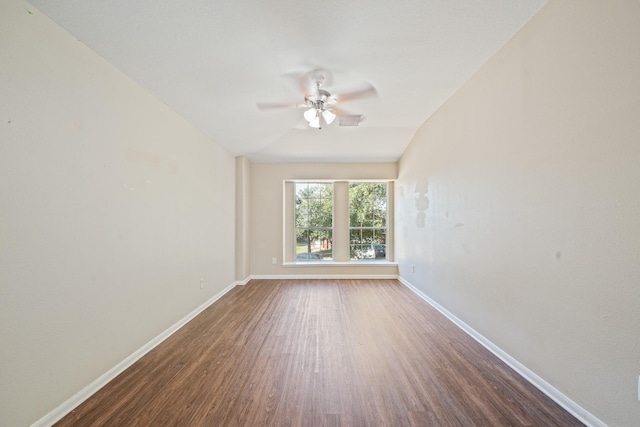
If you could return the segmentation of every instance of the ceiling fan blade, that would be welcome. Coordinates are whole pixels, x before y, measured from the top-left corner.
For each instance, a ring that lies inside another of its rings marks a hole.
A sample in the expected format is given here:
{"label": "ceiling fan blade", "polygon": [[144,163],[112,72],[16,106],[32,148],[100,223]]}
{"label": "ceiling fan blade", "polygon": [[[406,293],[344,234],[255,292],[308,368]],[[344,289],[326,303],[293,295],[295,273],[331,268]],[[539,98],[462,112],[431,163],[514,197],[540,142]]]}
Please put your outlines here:
{"label": "ceiling fan blade", "polygon": [[327,109],[329,110],[339,117],[346,117],[357,116],[359,115],[355,115],[338,108],[333,105],[332,105],[328,108]]}
{"label": "ceiling fan blade", "polygon": [[284,109],[308,108],[308,104],[290,103],[285,103],[263,102],[256,103],[257,108],[261,110]]}
{"label": "ceiling fan blade", "polygon": [[356,99],[359,99],[368,97],[377,96],[377,92],[374,86],[369,83],[363,83],[357,88],[350,91],[339,94],[333,94],[333,98],[335,98],[336,102],[344,102]]}

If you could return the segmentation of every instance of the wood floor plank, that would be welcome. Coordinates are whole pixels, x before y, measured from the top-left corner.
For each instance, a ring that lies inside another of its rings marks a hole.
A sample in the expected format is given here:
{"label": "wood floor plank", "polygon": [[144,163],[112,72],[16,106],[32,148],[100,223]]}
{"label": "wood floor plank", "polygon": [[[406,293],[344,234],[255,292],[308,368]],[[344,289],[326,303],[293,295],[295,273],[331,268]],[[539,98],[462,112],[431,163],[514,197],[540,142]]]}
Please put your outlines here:
{"label": "wood floor plank", "polygon": [[255,280],[234,289],[146,355],[60,421],[57,426],[462,426],[578,426],[582,424],[527,382],[447,319],[396,280],[346,280]]}

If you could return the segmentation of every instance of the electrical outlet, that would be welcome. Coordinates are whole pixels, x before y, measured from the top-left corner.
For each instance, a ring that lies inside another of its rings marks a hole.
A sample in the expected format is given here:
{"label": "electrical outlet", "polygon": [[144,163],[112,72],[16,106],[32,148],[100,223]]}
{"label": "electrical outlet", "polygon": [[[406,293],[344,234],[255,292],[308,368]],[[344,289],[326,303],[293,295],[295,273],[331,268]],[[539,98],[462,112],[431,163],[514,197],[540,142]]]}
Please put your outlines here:
{"label": "electrical outlet", "polygon": [[412,273],[415,273],[415,267],[412,263],[411,268]]}
{"label": "electrical outlet", "polygon": [[271,261],[273,262],[271,263],[275,265],[276,263],[277,265],[277,258],[275,257],[273,257]]}
{"label": "electrical outlet", "polygon": [[204,287],[204,280],[202,277],[200,280],[200,289],[203,289]]}

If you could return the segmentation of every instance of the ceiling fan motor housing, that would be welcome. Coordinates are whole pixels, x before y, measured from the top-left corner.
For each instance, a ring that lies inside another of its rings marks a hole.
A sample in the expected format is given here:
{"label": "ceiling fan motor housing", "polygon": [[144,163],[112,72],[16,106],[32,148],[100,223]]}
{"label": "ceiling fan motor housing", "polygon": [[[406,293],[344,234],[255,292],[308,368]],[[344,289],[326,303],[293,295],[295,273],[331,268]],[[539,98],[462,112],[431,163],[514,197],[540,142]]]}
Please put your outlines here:
{"label": "ceiling fan motor housing", "polygon": [[332,102],[331,94],[327,91],[319,88],[315,94],[310,94],[305,96],[305,100],[308,105],[312,106],[317,108],[317,104],[322,105]]}

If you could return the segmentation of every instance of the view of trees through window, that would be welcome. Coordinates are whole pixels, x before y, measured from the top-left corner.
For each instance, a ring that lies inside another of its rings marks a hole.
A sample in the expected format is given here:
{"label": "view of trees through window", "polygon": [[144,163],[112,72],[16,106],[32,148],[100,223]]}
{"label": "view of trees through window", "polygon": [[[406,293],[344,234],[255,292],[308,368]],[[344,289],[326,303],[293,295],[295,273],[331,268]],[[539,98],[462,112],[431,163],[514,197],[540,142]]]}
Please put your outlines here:
{"label": "view of trees through window", "polygon": [[[312,261],[333,260],[333,214],[334,208],[333,203],[334,187],[332,182],[295,182],[295,261],[303,262]],[[349,204],[349,248],[350,260],[387,260],[387,182],[358,182],[348,184]],[[346,227],[345,221],[339,222]]]}
{"label": "view of trees through window", "polygon": [[295,186],[295,219],[296,241],[296,261],[315,261],[332,259],[333,196],[333,183],[298,182]]}
{"label": "view of trees through window", "polygon": [[350,260],[386,259],[387,205],[387,183],[351,183],[349,187],[350,248]]}

